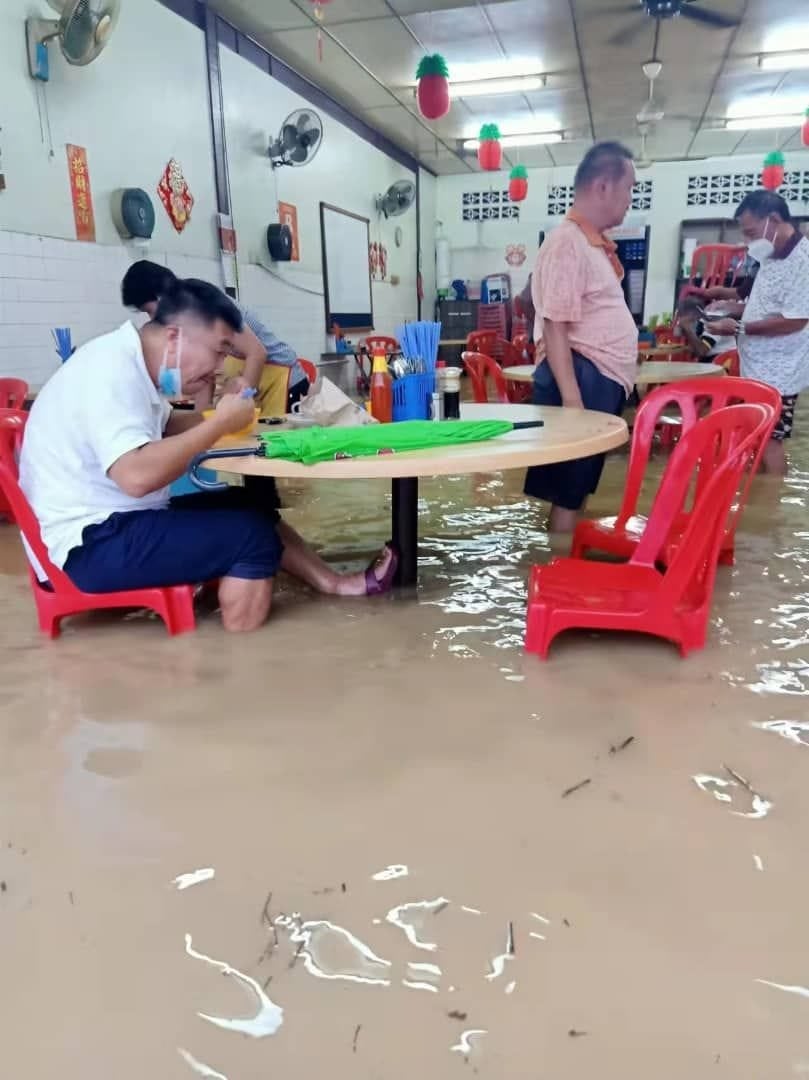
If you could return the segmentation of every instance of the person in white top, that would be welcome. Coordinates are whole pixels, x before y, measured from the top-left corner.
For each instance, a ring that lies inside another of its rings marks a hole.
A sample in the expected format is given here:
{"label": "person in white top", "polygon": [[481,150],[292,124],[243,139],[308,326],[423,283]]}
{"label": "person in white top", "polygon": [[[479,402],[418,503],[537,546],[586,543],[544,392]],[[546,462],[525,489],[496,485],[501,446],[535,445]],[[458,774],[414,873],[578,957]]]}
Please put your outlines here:
{"label": "person in white top", "polygon": [[92,593],[219,581],[219,601],[226,630],[251,631],[263,623],[270,611],[273,580],[280,566],[324,592],[346,595],[376,594],[389,586],[396,563],[389,548],[383,565],[372,565],[365,574],[337,575],[280,519],[275,504],[258,500],[243,488],[171,499],[168,485],[186,473],[193,458],[225,436],[249,426],[254,417],[253,399],[225,394],[211,417],[173,410],[169,400],[198,393],[211,383],[243,320],[233,302],[215,286],[198,280],[180,280],[163,295],[153,320],[137,331],[130,323],[81,347],[52,377],[37,397],[27,421],[20,461],[20,483],[38,520],[48,556],[81,590]]}
{"label": "person in white top", "polygon": [[763,466],[768,471],[783,475],[787,470],[784,441],[791,436],[798,394],[809,386],[809,240],[794,226],[787,202],[774,192],[760,190],[748,193],[734,214],[748,243],[749,255],[761,264],[748,299],[739,309],[739,320],[730,318],[711,323],[712,333],[737,334],[742,376],[762,381],[775,387],[782,396],[782,413],[763,457]]}

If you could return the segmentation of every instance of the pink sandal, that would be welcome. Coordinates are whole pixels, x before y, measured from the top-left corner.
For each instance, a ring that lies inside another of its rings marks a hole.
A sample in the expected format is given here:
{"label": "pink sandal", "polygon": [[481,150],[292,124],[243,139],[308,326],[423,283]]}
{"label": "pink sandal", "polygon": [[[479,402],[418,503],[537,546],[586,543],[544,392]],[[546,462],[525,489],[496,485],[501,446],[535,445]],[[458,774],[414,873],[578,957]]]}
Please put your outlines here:
{"label": "pink sandal", "polygon": [[374,561],[365,571],[366,597],[382,595],[390,591],[399,565],[399,557],[397,551],[388,543],[384,547],[392,552],[392,556],[388,568],[381,579],[377,579],[374,568],[378,560]]}

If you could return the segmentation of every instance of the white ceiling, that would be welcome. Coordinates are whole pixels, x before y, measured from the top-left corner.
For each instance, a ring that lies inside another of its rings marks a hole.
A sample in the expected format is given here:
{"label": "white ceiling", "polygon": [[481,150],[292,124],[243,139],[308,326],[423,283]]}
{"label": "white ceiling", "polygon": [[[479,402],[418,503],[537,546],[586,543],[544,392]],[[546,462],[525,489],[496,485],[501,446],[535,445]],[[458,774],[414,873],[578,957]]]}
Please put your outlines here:
{"label": "white ceiling", "polygon": [[[537,166],[576,164],[592,139],[619,138],[639,150],[635,115],[649,93],[640,65],[652,55],[655,23],[640,11],[615,14],[615,8],[629,8],[631,0],[398,0],[322,0],[323,59],[319,62],[314,0],[210,0],[222,15],[437,173],[461,173],[477,169],[476,159],[459,151],[459,140],[484,122],[529,124],[553,116],[565,132],[565,143],[510,152],[510,159]],[[799,132],[729,132],[717,129],[731,100],[752,95],[799,94],[809,107],[809,71],[761,72],[757,59],[763,51],[809,48],[809,5],[793,0],[698,0],[699,6],[743,18],[736,30],[706,28],[681,18],[661,22],[658,55],[664,66],[654,94],[667,114],[648,136],[648,151],[655,159],[677,159],[798,148]],[[423,120],[417,112],[412,86],[418,61],[425,52],[442,52],[450,67],[472,62],[536,60],[536,69],[548,74],[545,89],[528,93],[456,100],[449,115],[436,123]],[[609,44],[614,32],[637,23],[640,29],[628,45]]]}

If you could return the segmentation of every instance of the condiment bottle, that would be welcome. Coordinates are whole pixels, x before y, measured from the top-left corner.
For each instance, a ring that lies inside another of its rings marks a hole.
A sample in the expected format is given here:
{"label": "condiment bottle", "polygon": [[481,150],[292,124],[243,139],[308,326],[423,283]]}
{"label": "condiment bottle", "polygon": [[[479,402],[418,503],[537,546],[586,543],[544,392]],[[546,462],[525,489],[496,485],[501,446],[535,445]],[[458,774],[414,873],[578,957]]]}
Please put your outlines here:
{"label": "condiment bottle", "polygon": [[392,379],[389,373],[386,359],[384,355],[376,355],[373,359],[372,373],[370,383],[370,392],[371,412],[374,418],[380,422],[386,423],[392,421],[393,399]]}
{"label": "condiment bottle", "polygon": [[448,419],[460,419],[460,369],[453,367],[447,367],[443,373],[443,419]]}

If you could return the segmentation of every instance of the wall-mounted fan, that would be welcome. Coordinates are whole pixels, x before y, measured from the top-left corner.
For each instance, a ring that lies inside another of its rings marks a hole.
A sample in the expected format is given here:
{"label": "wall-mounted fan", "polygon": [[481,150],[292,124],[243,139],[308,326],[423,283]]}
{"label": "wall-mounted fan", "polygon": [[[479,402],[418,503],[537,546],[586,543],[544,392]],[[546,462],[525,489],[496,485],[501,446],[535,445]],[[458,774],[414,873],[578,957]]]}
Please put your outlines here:
{"label": "wall-mounted fan", "polygon": [[88,64],[96,58],[106,46],[118,20],[120,9],[120,0],[48,0],[49,5],[60,15],[59,19],[30,18],[26,20],[26,36],[28,51],[29,72],[33,78],[47,82],[49,78],[49,65],[48,42],[58,38],[61,50],[68,63],[81,66]]}
{"label": "wall-mounted fan", "polygon": [[283,123],[278,138],[271,143],[268,151],[273,168],[281,166],[301,166],[310,162],[318,151],[322,142],[323,126],[320,117],[313,110],[301,109],[292,113]]}
{"label": "wall-mounted fan", "polygon": [[644,16],[656,19],[658,32],[660,20],[682,17],[707,29],[731,29],[740,25],[741,17],[726,14],[701,5],[702,0],[626,0],[626,2],[608,8],[602,13],[613,15],[638,14],[638,19],[633,23],[620,29],[608,40],[609,44],[621,45],[628,44],[643,30],[646,23]]}
{"label": "wall-mounted fan", "polygon": [[377,212],[386,218],[400,215],[406,212],[415,201],[416,191],[416,184],[410,180],[400,180],[391,185],[385,193],[376,197],[375,206]]}

